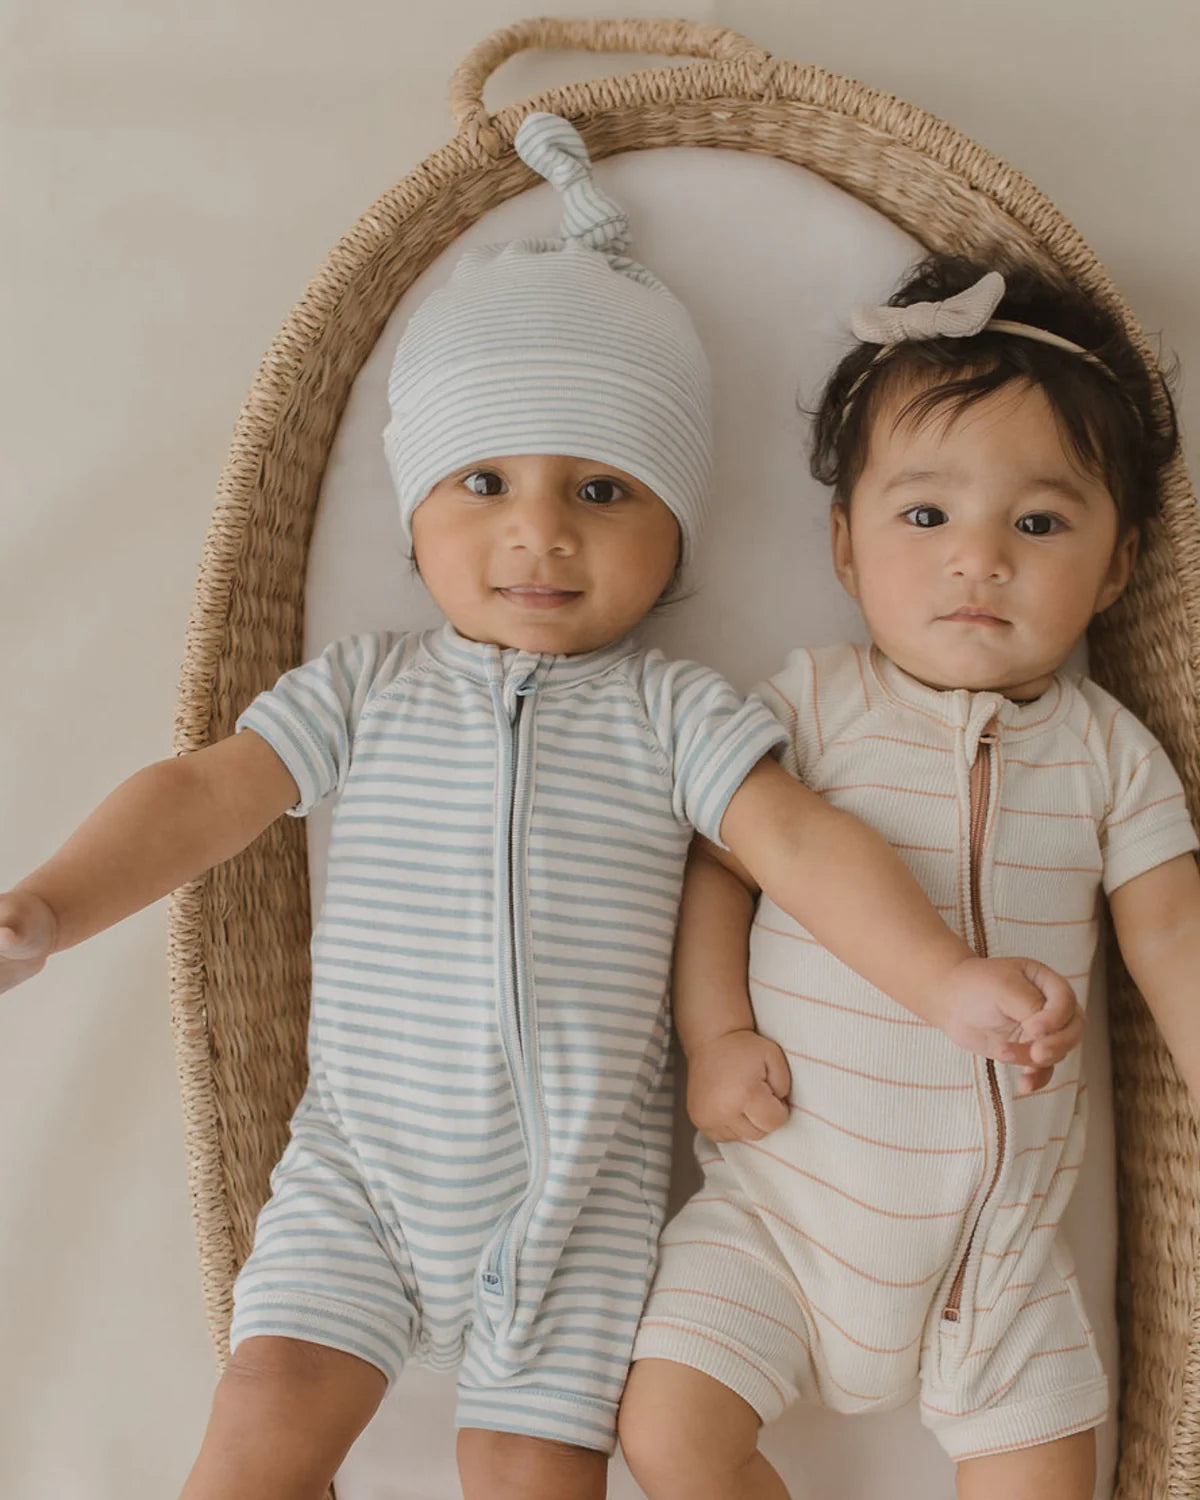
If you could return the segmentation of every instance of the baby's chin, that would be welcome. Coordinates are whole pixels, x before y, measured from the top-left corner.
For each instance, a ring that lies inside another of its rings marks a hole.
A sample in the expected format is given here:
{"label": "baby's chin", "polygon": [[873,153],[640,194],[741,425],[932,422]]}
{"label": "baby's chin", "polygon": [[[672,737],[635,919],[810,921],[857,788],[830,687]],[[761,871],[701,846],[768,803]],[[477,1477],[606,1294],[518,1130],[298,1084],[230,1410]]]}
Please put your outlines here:
{"label": "baby's chin", "polygon": [[450,621],[458,632],[470,639],[497,646],[500,650],[516,650],[530,655],[553,656],[567,656],[584,655],[602,648],[620,638],[603,629],[576,628],[566,622],[536,619],[517,623],[510,621],[486,622],[472,621],[465,630],[457,620]]}
{"label": "baby's chin", "polygon": [[1021,702],[1039,697],[1047,689],[1061,663],[1054,665],[1043,662],[991,662],[973,663],[907,653],[901,650],[894,654],[883,648],[892,661],[912,678],[939,691],[963,690],[975,693],[997,693]]}

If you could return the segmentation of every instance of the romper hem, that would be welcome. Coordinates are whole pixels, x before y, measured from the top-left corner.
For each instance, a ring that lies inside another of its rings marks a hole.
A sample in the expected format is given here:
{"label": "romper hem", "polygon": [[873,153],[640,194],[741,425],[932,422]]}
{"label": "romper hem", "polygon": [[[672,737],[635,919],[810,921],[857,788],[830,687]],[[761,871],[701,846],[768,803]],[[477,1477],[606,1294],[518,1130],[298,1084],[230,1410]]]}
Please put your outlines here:
{"label": "romper hem", "polygon": [[922,1403],[921,1419],[954,1462],[1039,1446],[1101,1425],[1109,1416],[1109,1391],[1107,1378],[1101,1377],[1063,1392],[1049,1393],[1039,1399],[1012,1405],[997,1405],[966,1417],[933,1413]]}
{"label": "romper hem", "polygon": [[329,1348],[355,1356],[375,1366],[385,1377],[390,1390],[405,1362],[405,1355],[379,1337],[380,1320],[354,1305],[308,1296],[282,1298],[267,1295],[237,1301],[230,1336],[231,1352],[247,1338],[263,1336],[288,1338]]}
{"label": "romper hem", "polygon": [[455,1428],[471,1428],[512,1433],[598,1451],[611,1456],[616,1446],[617,1401],[607,1402],[538,1387],[525,1386],[503,1387],[486,1390],[459,1386]]}
{"label": "romper hem", "polygon": [[631,1358],[633,1362],[645,1359],[662,1359],[688,1367],[712,1378],[746,1402],[757,1414],[764,1425],[775,1420],[797,1400],[798,1393],[791,1388],[785,1391],[763,1367],[764,1361],[747,1346],[726,1336],[706,1333],[685,1324],[655,1319],[641,1323]]}

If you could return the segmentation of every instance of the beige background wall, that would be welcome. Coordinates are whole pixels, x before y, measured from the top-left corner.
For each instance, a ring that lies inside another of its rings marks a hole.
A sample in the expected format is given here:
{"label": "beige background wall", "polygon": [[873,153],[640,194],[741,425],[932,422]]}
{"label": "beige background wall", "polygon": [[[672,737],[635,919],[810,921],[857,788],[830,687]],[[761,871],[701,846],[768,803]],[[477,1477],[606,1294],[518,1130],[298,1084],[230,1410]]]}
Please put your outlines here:
{"label": "beige background wall", "polygon": [[[3,366],[0,457],[0,887],[36,864],[124,774],[167,752],[186,610],[214,486],[240,399],[271,336],[330,245],[371,200],[449,135],[443,81],[479,35],[526,12],[517,0],[315,4],[315,0],[55,0],[9,0],[0,13]],[[202,1430],[212,1379],[191,1238],[165,996],[164,913],[159,907],[57,960],[45,976],[0,1001],[0,1473],[5,1494],[65,1500],[158,1500],[177,1491]],[[905,0],[738,0],[680,7],[669,3],[629,9],[733,25],[769,49],[846,72],[932,109],[1026,172],[1076,221],[1144,321],[1193,373],[1180,406],[1193,435],[1200,433],[1200,208],[1195,160],[1200,143],[1200,13],[1192,0]],[[505,103],[549,82],[608,69],[576,57],[508,64],[488,97]],[[589,15],[592,3],[558,0],[557,14]]]}

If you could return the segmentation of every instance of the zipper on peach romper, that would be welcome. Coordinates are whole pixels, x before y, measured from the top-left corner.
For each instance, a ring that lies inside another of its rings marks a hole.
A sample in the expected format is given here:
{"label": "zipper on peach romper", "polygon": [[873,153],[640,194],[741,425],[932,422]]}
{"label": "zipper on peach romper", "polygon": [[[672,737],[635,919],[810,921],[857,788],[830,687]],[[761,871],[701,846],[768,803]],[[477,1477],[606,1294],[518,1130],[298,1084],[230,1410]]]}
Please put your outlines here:
{"label": "zipper on peach romper", "polygon": [[[970,913],[974,951],[981,956],[987,956],[987,942],[981,907],[981,875],[982,848],[988,820],[992,762],[992,746],[998,741],[994,717],[981,733],[970,776],[969,851],[970,880],[969,885]],[[981,1202],[942,1314],[943,1320],[955,1322],[960,1320],[962,1294],[969,1257],[984,1209],[996,1187],[1002,1167],[1006,1144],[1006,1124],[994,1060],[987,1059],[986,1073],[996,1129],[996,1162],[990,1182]]]}

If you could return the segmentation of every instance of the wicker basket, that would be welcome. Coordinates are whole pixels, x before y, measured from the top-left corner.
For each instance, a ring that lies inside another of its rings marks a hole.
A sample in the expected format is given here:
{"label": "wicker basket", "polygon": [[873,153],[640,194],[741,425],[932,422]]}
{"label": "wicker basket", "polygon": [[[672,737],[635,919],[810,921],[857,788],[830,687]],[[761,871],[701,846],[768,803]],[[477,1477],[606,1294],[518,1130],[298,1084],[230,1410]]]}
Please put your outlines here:
{"label": "wicker basket", "polygon": [[[943,122],[888,95],[813,67],[775,60],[735,32],[685,22],[536,20],[496,32],[473,50],[454,75],[449,96],[459,134],[371,207],[336,247],[284,324],[258,373],[238,422],[210,526],[190,624],[178,704],[176,749],[195,750],[231,732],[239,709],[300,659],[307,551],[323,472],[351,385],[400,297],[423,269],[478,217],[536,181],[510,147],[517,125],[532,106],[576,121],[594,157],[658,147],[714,147],[766,154],[809,168],[885,215],[932,250],[965,252],[1004,245],[1013,260],[1033,258],[1074,281],[1120,314],[1148,362],[1146,339],[1095,258],[1069,223],[1028,181]],[[303,825],[285,818],[241,856],[175,894],[170,925],[172,1004],[184,1103],[191,1186],[210,1329],[221,1358],[227,1353],[233,1276],[251,1246],[254,1222],[304,1081],[310,919]],[[1109,959],[1120,1193],[1121,1500],[1200,1494],[1200,1318],[1194,1289],[1198,1223],[1196,1131],[1186,1097],[1145,1009],[1112,952]],[[1200,660],[1200,527],[1186,474],[1179,461],[1167,480],[1163,520],[1147,537],[1131,589],[1090,639],[1093,675],[1150,724],[1180,768],[1193,811],[1200,807],[1200,729],[1196,689]],[[557,89],[491,117],[481,103],[484,80],[507,57],[532,46],[684,56],[695,61]]]}

